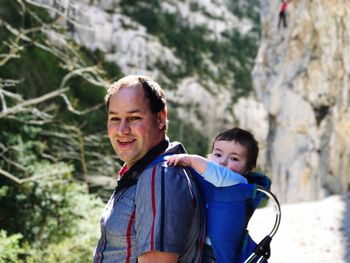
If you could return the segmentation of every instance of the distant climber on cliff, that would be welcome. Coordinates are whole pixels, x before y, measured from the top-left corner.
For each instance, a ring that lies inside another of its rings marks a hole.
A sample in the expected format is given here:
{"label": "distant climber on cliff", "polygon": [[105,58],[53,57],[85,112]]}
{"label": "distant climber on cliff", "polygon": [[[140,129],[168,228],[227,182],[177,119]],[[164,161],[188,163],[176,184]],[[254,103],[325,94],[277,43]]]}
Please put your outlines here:
{"label": "distant climber on cliff", "polygon": [[280,29],[281,22],[283,22],[284,29],[285,28],[287,27],[286,14],[286,10],[288,3],[292,0],[284,0],[281,2],[281,6],[279,14],[278,29]]}

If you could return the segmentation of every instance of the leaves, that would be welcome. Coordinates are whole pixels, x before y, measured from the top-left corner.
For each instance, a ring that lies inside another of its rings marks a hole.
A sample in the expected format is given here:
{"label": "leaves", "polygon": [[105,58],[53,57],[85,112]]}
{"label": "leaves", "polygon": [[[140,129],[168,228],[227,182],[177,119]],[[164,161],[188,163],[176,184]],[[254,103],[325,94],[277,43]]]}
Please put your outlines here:
{"label": "leaves", "polygon": [[[106,137],[97,136],[91,146],[89,138],[105,127],[104,119],[100,118],[101,124],[87,130],[83,129],[86,115],[102,110],[103,95],[97,98],[96,94],[103,94],[109,82],[103,70],[97,65],[91,65],[81,54],[81,50],[68,39],[61,25],[44,10],[31,5],[24,1],[18,0],[0,4],[6,8],[6,15],[0,19],[0,41],[5,44],[0,47],[0,177],[0,251],[0,262],[20,262],[20,258],[28,262],[88,262],[91,256],[98,236],[98,222],[103,204],[100,198],[90,193],[85,176],[92,173],[88,164],[90,160],[99,166],[105,161],[111,163],[111,147],[102,142]],[[83,83],[86,89],[93,90],[90,95],[94,99],[84,101],[74,89]],[[85,154],[86,149],[95,149],[99,147],[101,155],[97,156]],[[65,45],[59,45],[51,40],[53,36],[62,40]],[[103,148],[108,148],[109,154],[104,154]],[[110,169],[99,170],[107,173]],[[72,256],[71,248],[76,252]]]}
{"label": "leaves", "polygon": [[24,248],[20,247],[19,243],[22,238],[22,234],[16,234],[8,236],[5,230],[0,230],[0,263],[13,263],[22,262],[20,261],[19,260],[19,255],[23,253],[24,252]]}

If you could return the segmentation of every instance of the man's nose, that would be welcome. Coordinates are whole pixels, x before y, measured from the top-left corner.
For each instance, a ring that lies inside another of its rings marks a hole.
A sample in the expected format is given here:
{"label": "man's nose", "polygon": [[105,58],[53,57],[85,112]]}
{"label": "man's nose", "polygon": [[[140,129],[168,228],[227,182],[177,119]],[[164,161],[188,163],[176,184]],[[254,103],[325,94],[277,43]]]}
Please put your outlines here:
{"label": "man's nose", "polygon": [[130,126],[128,121],[126,120],[121,120],[118,128],[118,133],[122,135],[127,134],[131,133],[130,132]]}

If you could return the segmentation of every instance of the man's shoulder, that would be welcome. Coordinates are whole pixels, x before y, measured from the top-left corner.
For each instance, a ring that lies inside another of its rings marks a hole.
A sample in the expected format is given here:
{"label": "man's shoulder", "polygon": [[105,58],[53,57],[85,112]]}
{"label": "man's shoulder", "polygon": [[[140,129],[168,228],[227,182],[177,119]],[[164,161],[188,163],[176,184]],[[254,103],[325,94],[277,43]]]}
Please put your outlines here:
{"label": "man's shoulder", "polygon": [[169,172],[182,172],[184,168],[177,166],[168,166],[167,162],[167,158],[172,155],[178,154],[187,153],[185,147],[179,142],[175,141],[173,142],[169,142],[169,144],[167,148],[163,153],[148,164],[142,173],[143,174],[153,173],[158,170],[160,170],[163,168],[167,168],[166,171]]}
{"label": "man's shoulder", "polygon": [[156,183],[164,183],[172,188],[177,186],[182,185],[186,188],[191,187],[189,188],[196,187],[197,184],[195,178],[192,173],[188,168],[179,166],[169,166],[166,161],[162,159],[161,161],[155,162],[148,166],[146,168],[140,175],[138,180],[138,184],[143,184]]}
{"label": "man's shoulder", "polygon": [[144,171],[141,174],[139,180],[141,177],[154,176],[161,176],[165,178],[165,180],[169,180],[173,179],[178,176],[181,176],[185,178],[189,173],[189,172],[185,167],[177,166],[170,166],[168,165],[166,160],[166,156],[162,156],[159,160],[156,160],[146,167]]}
{"label": "man's shoulder", "polygon": [[170,142],[168,148],[159,156],[156,159],[149,163],[139,177],[139,183],[149,180],[159,180],[161,179],[168,182],[177,181],[182,181],[187,184],[192,181],[193,181],[193,177],[190,170],[187,168],[179,166],[169,166],[167,163],[167,158],[172,155],[178,154],[187,153],[185,148],[180,142],[174,141],[175,142]]}

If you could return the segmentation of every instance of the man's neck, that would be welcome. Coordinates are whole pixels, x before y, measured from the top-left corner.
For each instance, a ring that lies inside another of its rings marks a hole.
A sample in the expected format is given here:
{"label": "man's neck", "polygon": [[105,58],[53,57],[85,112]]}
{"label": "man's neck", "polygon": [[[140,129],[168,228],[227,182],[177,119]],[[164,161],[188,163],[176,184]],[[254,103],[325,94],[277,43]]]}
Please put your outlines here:
{"label": "man's neck", "polygon": [[133,165],[129,168],[122,167],[121,172],[121,177],[118,181],[118,184],[116,189],[126,187],[133,184],[137,182],[138,177],[142,172],[148,164],[149,164],[160,155],[167,149],[169,145],[169,140],[165,139],[158,144],[147,152],[144,156]]}

